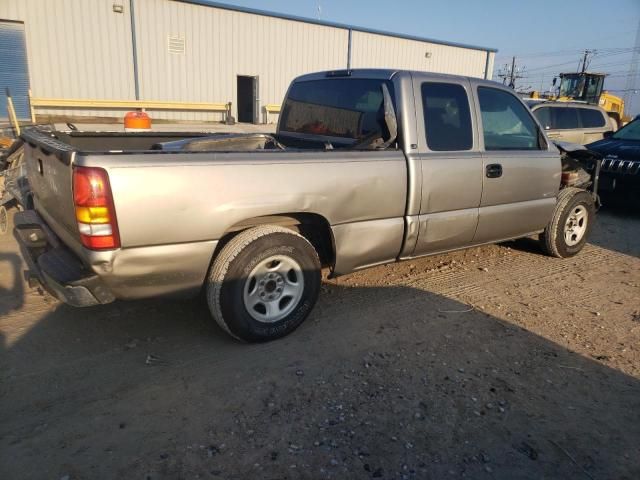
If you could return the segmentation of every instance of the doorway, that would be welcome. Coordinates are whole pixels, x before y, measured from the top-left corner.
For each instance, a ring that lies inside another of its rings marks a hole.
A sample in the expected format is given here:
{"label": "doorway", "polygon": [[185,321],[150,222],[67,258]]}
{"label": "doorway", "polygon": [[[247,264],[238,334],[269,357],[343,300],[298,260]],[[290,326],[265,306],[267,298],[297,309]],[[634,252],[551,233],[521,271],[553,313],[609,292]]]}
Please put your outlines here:
{"label": "doorway", "polygon": [[238,122],[249,123],[258,123],[258,110],[257,106],[259,102],[258,95],[258,78],[253,76],[237,76],[237,98]]}
{"label": "doorway", "polygon": [[24,24],[15,22],[0,21],[0,76],[0,118],[8,117],[7,106],[6,88],[9,88],[16,114],[19,119],[28,119],[30,115],[28,94],[29,90],[29,78],[27,64],[27,56],[25,39]]}

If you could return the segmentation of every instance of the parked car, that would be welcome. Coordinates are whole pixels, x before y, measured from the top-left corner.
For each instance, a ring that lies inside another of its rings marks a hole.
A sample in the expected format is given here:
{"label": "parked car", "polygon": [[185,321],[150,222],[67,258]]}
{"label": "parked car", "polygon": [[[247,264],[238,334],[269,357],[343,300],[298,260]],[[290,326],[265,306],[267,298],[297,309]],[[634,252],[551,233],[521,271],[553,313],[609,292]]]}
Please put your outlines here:
{"label": "parked car", "polygon": [[204,289],[212,316],[230,335],[248,341],[263,341],[281,337],[297,328],[312,310],[320,290],[322,265],[334,276],[385,263],[537,234],[545,251],[554,257],[569,257],[581,251],[594,220],[596,194],[584,155],[570,163],[547,138],[526,105],[509,89],[494,82],[472,78],[395,70],[350,70],[310,74],[295,79],[287,92],[276,135],[213,135],[174,133],[43,132],[36,129],[25,130],[27,167],[36,209],[16,216],[16,231],[33,269],[45,286],[68,304],[81,306],[162,295],[195,296]]}
{"label": "parked car", "polygon": [[550,139],[584,145],[599,140],[614,131],[612,120],[601,107],[582,103],[566,102],[548,102],[534,104],[529,106]]}
{"label": "parked car", "polygon": [[640,196],[640,119],[636,118],[609,137],[599,141],[592,143],[587,146],[590,150],[600,153],[603,157],[601,168],[600,183],[603,190],[608,191],[616,190],[625,191]]}

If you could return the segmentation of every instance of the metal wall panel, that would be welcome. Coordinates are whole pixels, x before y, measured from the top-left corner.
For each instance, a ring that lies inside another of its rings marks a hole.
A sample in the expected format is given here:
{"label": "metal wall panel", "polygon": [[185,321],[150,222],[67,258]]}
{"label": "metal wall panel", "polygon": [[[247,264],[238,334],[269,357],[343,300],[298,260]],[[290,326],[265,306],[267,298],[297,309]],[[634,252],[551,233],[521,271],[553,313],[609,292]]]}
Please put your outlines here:
{"label": "metal wall panel", "polygon": [[[0,0],[0,20],[24,21],[31,89],[35,97],[118,99],[134,99],[134,84],[132,58],[130,20],[127,0]],[[95,115],[105,115],[105,112],[85,110],[38,109],[41,113]],[[114,3],[124,5],[124,13],[114,13],[113,8]]]}
{"label": "metal wall panel", "polygon": [[[270,103],[281,103],[291,79],[298,75],[321,70],[346,68],[349,30],[340,26],[322,25],[243,11],[169,0],[134,0],[140,95],[141,100],[210,102],[233,102],[236,117],[237,75],[259,76],[260,109]],[[24,22],[31,89],[35,97],[87,98],[127,100],[135,98],[131,19],[128,0],[0,0],[0,19]],[[352,66],[414,69],[483,77],[487,58],[486,50],[447,45],[353,30]],[[154,112],[151,117],[187,120],[220,120],[221,114],[201,112]],[[122,116],[123,111],[62,110],[44,109],[40,112],[76,115]],[[114,5],[123,6],[123,13],[114,12]],[[492,70],[494,53],[490,53],[490,74]]]}
{"label": "metal wall panel", "polygon": [[487,71],[488,73],[486,78],[490,80],[492,79],[493,71],[494,70],[495,54],[494,52],[490,52],[488,53],[489,57],[489,61],[487,67]]}
{"label": "metal wall panel", "polygon": [[352,50],[352,68],[394,68],[463,75],[483,78],[486,64],[486,51],[470,49],[387,36],[357,31],[353,31]]}
{"label": "metal wall panel", "polygon": [[[181,101],[220,102],[232,102],[234,114],[237,118],[236,101],[236,75],[258,76],[260,104],[280,103],[291,80],[297,75],[313,71],[346,67],[348,36],[347,30],[179,2],[151,0],[136,0],[136,29],[139,65],[141,98]],[[186,112],[182,113],[154,112],[152,116],[188,119],[206,119],[219,118],[218,114]],[[168,49],[168,37],[184,39],[185,49],[183,54],[170,53]]]}

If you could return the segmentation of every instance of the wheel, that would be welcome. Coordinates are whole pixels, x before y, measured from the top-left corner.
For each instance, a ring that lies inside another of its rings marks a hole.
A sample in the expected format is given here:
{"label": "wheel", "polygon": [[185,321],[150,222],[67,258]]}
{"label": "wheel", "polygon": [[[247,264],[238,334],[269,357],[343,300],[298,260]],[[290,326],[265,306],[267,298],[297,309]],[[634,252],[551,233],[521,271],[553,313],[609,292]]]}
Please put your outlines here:
{"label": "wheel", "polygon": [[566,258],[576,255],[583,247],[590,232],[595,215],[595,207],[593,198],[589,192],[575,188],[566,188],[560,192],[555,210],[551,220],[541,236],[540,240],[543,248],[548,255],[560,258]]}
{"label": "wheel", "polygon": [[280,338],[292,332],[304,321],[314,306],[320,291],[321,279],[321,266],[316,250],[304,237],[286,228],[275,226],[259,226],[239,233],[224,246],[211,267],[206,284],[206,293],[208,305],[213,317],[221,327],[234,337],[249,342],[261,342]]}
{"label": "wheel", "polygon": [[1,206],[0,207],[0,234],[6,234],[8,230],[8,213],[4,205],[3,205]]}

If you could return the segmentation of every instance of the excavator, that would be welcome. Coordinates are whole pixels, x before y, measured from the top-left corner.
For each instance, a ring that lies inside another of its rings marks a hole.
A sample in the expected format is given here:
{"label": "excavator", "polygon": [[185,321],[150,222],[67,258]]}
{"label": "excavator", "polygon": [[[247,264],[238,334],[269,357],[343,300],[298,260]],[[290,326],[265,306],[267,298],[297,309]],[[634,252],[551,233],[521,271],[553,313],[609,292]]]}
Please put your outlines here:
{"label": "excavator", "polygon": [[[575,101],[598,105],[606,111],[609,116],[615,123],[617,129],[632,119],[624,115],[624,102],[621,97],[614,95],[603,89],[604,81],[606,74],[602,73],[582,72],[575,72],[573,73],[562,73],[559,75],[560,79],[560,84],[558,94],[544,97],[549,100],[556,101]],[[531,98],[543,98],[536,92],[532,92]],[[555,86],[557,80],[554,78],[553,85]]]}

